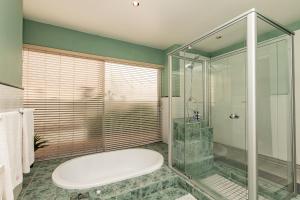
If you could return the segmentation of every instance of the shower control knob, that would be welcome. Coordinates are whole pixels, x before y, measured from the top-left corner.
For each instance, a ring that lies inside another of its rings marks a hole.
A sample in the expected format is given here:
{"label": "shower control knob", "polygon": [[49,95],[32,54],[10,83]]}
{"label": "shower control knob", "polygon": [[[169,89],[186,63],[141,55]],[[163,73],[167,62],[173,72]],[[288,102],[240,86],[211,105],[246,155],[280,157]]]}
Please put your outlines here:
{"label": "shower control knob", "polygon": [[229,117],[231,119],[239,119],[239,116],[236,114],[230,114]]}
{"label": "shower control knob", "polygon": [[100,195],[101,194],[101,190],[97,189],[96,192],[97,195]]}

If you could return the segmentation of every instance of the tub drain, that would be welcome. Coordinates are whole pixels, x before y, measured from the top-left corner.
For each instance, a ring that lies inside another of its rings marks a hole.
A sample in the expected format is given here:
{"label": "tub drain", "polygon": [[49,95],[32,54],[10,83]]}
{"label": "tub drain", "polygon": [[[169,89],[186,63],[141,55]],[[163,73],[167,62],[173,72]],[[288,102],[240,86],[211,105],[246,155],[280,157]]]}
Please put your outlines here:
{"label": "tub drain", "polygon": [[77,200],[80,200],[89,199],[89,197],[88,193],[84,194],[80,193],[77,195]]}
{"label": "tub drain", "polygon": [[97,189],[99,190],[96,190],[96,194],[99,196],[101,194],[101,190]]}

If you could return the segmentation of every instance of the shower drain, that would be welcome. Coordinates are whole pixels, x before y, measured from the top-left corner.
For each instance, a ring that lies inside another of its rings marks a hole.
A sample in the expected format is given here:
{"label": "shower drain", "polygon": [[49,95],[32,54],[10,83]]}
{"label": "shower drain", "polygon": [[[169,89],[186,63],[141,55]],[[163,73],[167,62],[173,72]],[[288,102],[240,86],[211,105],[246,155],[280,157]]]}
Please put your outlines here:
{"label": "shower drain", "polygon": [[96,192],[96,193],[98,196],[101,195],[101,190],[97,189]]}
{"label": "shower drain", "polygon": [[[248,198],[248,191],[246,188],[239,185],[231,181],[220,175],[216,174],[213,175],[208,177],[200,181],[204,184],[209,188],[210,188],[219,194],[227,199],[232,200],[247,200]],[[267,199],[259,195],[259,200],[267,200]]]}
{"label": "shower drain", "polygon": [[85,193],[75,193],[71,194],[70,200],[88,200],[89,198],[89,193],[87,192]]}

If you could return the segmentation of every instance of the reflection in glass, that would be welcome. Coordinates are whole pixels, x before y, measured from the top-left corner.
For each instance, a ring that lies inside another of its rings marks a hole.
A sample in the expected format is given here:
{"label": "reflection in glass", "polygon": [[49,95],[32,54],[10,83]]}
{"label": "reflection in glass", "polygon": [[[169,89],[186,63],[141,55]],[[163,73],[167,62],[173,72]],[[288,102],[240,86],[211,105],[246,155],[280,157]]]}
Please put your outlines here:
{"label": "reflection in glass", "polygon": [[[173,75],[177,79],[172,79],[172,86],[177,88],[176,96],[172,96],[172,166],[190,179],[199,187],[217,199],[248,199],[248,181],[248,171],[251,166],[248,162],[248,138],[247,127],[248,123],[247,114],[248,102],[247,92],[248,88],[247,65],[247,18],[242,18],[233,22],[179,49],[171,55],[172,59]],[[291,36],[262,20],[257,18],[256,80],[256,112],[257,160],[253,161],[257,163],[258,171],[257,177],[258,199],[287,199],[294,195],[293,141],[292,106],[291,77],[292,61]]]}

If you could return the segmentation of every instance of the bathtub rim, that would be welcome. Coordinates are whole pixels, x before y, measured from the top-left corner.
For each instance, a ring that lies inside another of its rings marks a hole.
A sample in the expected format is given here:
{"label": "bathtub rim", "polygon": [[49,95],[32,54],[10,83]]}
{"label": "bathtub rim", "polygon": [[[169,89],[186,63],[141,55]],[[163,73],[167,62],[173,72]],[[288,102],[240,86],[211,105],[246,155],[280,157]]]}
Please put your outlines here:
{"label": "bathtub rim", "polygon": [[[52,181],[54,185],[63,189],[72,190],[82,190],[89,189],[118,182],[130,179],[149,174],[159,169],[163,166],[164,162],[164,158],[161,153],[151,149],[137,148],[130,148],[128,149],[118,150],[106,152],[102,152],[98,153],[84,155],[73,158],[62,163],[57,166],[52,173]],[[148,166],[142,170],[138,170],[134,173],[126,174],[120,177],[115,177],[110,179],[106,181],[101,181],[99,180],[97,184],[93,182],[93,183],[81,185],[72,184],[70,181],[66,181],[66,180],[60,177],[58,173],[60,168],[62,168],[66,165],[75,160],[81,159],[84,157],[95,157],[99,154],[106,154],[115,153],[123,151],[133,151],[135,150],[139,150],[151,152],[155,154],[158,158],[156,163],[150,166]]]}

